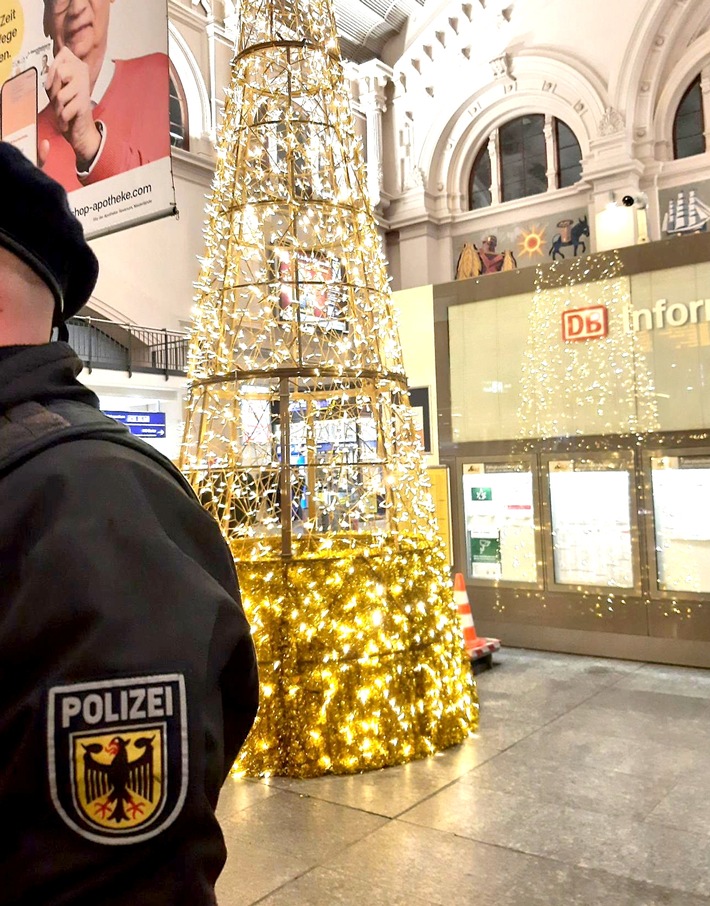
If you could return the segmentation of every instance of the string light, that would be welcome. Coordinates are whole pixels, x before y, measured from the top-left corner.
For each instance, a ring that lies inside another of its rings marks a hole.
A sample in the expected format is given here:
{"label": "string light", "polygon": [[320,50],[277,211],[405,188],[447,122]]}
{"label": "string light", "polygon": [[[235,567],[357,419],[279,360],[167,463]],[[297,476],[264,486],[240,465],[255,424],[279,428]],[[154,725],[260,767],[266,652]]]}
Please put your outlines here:
{"label": "string light", "polygon": [[[623,275],[623,265],[617,251],[613,251],[576,259],[564,270],[558,263],[537,268],[528,339],[523,359],[521,403],[518,414],[520,425],[518,451],[555,450],[558,438],[574,439],[565,449],[576,457],[600,453],[613,460],[640,446],[648,435],[660,429],[657,401],[649,359],[649,339],[627,328],[632,307],[629,282]],[[589,308],[604,305],[608,319],[608,335],[584,343],[560,342],[561,315],[566,311]],[[611,619],[626,604],[631,592],[596,591],[581,585],[574,588],[594,620]],[[516,590],[513,596],[514,602],[537,601],[544,609],[546,592]],[[643,474],[632,468],[631,475],[636,475],[636,486],[629,486],[629,493],[643,500]],[[495,608],[501,613],[507,609],[498,592]],[[642,598],[647,606],[653,602],[648,598]],[[578,613],[578,603],[570,604]]]}
{"label": "string light", "polygon": [[301,776],[358,771],[408,761],[462,741],[478,725],[475,686],[465,656],[445,558],[435,531],[434,511],[409,404],[397,326],[393,317],[386,266],[366,188],[365,171],[338,52],[333,12],[327,0],[305,2],[245,0],[240,6],[239,38],[226,103],[207,218],[190,355],[190,391],[181,465],[208,510],[217,518],[237,564],[245,607],[253,627],[262,683],[261,713],[235,768],[239,773]]}
{"label": "string light", "polygon": [[335,537],[326,551],[312,539],[299,544],[298,557],[282,560],[275,539],[270,554],[252,540],[233,540],[245,605],[252,623],[259,653],[263,700],[257,722],[235,771],[252,776],[275,773],[306,778],[328,772],[345,773],[410,761],[460,742],[468,733],[472,713],[470,668],[463,669],[458,629],[449,599],[448,583],[439,548],[422,539],[400,537],[396,548],[386,535]]}
{"label": "string light", "polygon": [[[596,434],[636,435],[657,430],[659,422],[652,376],[640,334],[626,329],[631,303],[629,283],[622,273],[623,265],[616,251],[575,259],[567,271],[558,264],[537,268],[528,339],[523,361],[521,405],[519,415],[523,436],[543,438]],[[560,342],[560,319],[563,312],[603,305],[608,315],[608,332],[605,337],[584,342]]]}

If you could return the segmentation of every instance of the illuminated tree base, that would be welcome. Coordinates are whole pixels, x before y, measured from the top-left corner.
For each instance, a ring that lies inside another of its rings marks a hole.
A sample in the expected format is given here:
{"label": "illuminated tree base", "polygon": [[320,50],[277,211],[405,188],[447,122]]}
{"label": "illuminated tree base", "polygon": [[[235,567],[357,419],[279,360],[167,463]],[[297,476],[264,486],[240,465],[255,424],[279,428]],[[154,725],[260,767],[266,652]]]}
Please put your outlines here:
{"label": "illuminated tree base", "polygon": [[308,778],[328,773],[352,773],[408,762],[462,742],[478,726],[478,707],[474,679],[464,651],[447,571],[440,548],[421,538],[386,535],[343,534],[314,537],[294,544],[294,557],[284,561],[279,555],[280,538],[232,541],[246,613],[252,625],[258,655],[262,695],[259,716],[234,768],[237,773],[250,776],[279,775]]}

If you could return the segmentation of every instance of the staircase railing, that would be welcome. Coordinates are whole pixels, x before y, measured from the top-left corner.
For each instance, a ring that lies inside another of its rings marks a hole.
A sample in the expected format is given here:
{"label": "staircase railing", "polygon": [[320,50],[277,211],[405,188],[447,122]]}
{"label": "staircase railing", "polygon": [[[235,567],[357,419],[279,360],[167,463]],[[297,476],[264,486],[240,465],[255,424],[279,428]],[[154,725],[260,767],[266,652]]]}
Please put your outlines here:
{"label": "staircase railing", "polygon": [[184,376],[187,371],[189,336],[188,332],[144,327],[91,317],[74,317],[68,321],[69,343],[84,362],[90,373],[94,368],[126,371],[130,376],[135,372],[164,374],[166,380],[171,376]]}

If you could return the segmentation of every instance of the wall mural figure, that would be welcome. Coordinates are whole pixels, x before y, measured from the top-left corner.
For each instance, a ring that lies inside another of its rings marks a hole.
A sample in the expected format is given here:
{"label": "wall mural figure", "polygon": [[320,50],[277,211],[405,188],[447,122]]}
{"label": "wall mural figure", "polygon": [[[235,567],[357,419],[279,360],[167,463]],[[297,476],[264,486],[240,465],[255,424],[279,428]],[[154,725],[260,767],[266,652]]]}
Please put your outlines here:
{"label": "wall mural figure", "polygon": [[681,235],[689,233],[702,232],[707,231],[707,226],[710,221],[710,207],[701,200],[694,189],[689,189],[687,202],[684,191],[679,191],[676,199],[671,198],[668,203],[668,207],[663,219],[662,229],[664,233],[671,235]]}
{"label": "wall mural figure", "polygon": [[557,257],[566,258],[560,248],[573,246],[573,255],[577,257],[579,248],[581,245],[583,255],[587,250],[587,246],[582,237],[589,237],[590,233],[588,219],[586,214],[575,225],[573,219],[565,219],[556,223],[561,232],[554,239],[549,254],[554,262]]}
{"label": "wall mural figure", "polygon": [[459,257],[456,267],[456,279],[466,279],[472,277],[516,269],[517,265],[512,251],[508,250],[497,252],[497,237],[491,234],[483,239],[480,250],[475,244],[465,243]]}
{"label": "wall mural figure", "polygon": [[497,237],[494,235],[489,235],[483,240],[481,249],[479,253],[482,263],[484,274],[514,270],[517,265],[514,257],[512,251],[508,250],[501,252],[497,252]]}
{"label": "wall mural figure", "polygon": [[465,242],[457,262],[455,279],[465,279],[479,276],[482,268],[481,261],[476,248],[472,243]]}
{"label": "wall mural figure", "polygon": [[521,258],[525,256],[529,257],[530,261],[538,257],[544,257],[544,248],[546,245],[546,226],[536,224],[529,227],[520,229],[518,252]]}

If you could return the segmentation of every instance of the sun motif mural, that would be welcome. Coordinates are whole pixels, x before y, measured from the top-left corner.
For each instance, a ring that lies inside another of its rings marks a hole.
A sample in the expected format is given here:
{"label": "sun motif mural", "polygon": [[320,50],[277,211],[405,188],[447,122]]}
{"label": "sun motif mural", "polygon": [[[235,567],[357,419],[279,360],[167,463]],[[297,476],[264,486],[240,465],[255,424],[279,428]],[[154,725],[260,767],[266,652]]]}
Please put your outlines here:
{"label": "sun motif mural", "polygon": [[519,256],[528,255],[531,259],[537,256],[543,256],[544,252],[545,238],[546,230],[545,226],[533,225],[527,230],[522,227],[522,234],[519,240],[519,246],[518,250]]}

